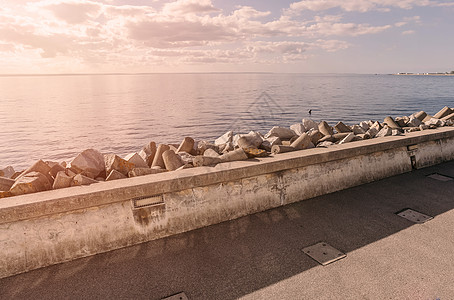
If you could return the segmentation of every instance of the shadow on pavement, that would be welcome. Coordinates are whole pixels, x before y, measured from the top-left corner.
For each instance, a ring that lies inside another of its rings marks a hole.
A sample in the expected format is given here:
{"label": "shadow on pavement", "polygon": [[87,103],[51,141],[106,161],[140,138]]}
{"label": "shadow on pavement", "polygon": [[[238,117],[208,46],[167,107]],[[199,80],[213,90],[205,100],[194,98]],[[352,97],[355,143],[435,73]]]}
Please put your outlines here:
{"label": "shadow on pavement", "polygon": [[444,182],[425,177],[436,172],[454,177],[454,161],[416,171],[293,204],[193,231],[127,248],[33,271],[0,280],[0,298],[81,299],[158,299],[183,291],[191,299],[236,299],[319,265],[300,250],[305,247],[323,240],[347,254],[352,251],[396,233],[415,224],[394,214],[398,211],[408,207],[435,217],[454,208],[454,181]]}

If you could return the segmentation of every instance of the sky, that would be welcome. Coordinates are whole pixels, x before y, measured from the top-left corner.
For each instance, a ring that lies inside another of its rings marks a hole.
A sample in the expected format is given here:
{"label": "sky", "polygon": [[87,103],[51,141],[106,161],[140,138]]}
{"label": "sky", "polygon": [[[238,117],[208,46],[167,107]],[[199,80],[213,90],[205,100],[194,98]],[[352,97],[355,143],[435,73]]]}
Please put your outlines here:
{"label": "sky", "polygon": [[443,72],[454,70],[454,1],[438,0],[254,0],[68,0],[0,0],[0,74],[122,73],[187,72],[251,72],[350,73]]}

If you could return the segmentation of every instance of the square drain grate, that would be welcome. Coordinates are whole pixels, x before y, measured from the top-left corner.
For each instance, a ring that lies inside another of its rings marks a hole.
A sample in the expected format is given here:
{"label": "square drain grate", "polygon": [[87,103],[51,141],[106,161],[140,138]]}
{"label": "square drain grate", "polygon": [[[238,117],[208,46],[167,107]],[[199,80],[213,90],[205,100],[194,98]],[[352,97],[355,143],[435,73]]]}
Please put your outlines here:
{"label": "square drain grate", "polygon": [[320,242],[316,244],[302,249],[303,252],[324,266],[343,258],[346,257],[346,254],[336,249],[325,242]]}
{"label": "square drain grate", "polygon": [[415,223],[419,223],[420,224],[424,223],[429,220],[433,219],[433,217],[416,211],[411,209],[405,209],[401,211],[395,214],[397,214],[397,215]]}
{"label": "square drain grate", "polygon": [[164,298],[160,299],[162,300],[188,300],[188,298],[185,294],[184,292],[179,292],[181,293],[175,294],[174,295]]}
{"label": "square drain grate", "polygon": [[453,179],[453,178],[448,176],[436,173],[432,174],[426,176],[428,177],[436,180],[447,182],[445,181],[452,181]]}

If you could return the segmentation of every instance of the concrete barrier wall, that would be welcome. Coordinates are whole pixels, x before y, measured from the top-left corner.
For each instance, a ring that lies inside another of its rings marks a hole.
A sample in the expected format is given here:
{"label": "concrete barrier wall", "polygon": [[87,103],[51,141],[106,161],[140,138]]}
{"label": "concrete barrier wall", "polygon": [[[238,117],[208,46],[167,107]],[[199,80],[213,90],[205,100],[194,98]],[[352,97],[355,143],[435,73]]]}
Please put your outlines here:
{"label": "concrete barrier wall", "polygon": [[218,223],[261,211],[344,189],[435,164],[454,159],[454,127],[413,133],[400,137],[389,137],[333,146],[329,148],[312,149],[281,154],[277,156],[240,162],[225,163],[212,167],[202,167],[71,188],[8,198],[0,200],[0,278],[42,267],[120,248]]}

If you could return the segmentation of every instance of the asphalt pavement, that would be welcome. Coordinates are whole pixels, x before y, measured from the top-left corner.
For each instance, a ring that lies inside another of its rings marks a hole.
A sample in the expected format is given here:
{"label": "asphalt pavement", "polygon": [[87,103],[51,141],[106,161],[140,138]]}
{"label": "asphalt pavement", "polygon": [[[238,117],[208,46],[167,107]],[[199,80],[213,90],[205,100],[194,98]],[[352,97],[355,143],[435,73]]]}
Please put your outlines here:
{"label": "asphalt pavement", "polygon": [[[29,272],[0,280],[0,299],[160,299],[182,292],[190,299],[435,299],[454,299],[454,179],[454,161],[442,164],[311,199],[174,236]],[[324,267],[301,250],[319,242],[326,242],[347,256]],[[434,218],[422,224],[414,223],[395,214],[409,207]],[[435,173],[445,175],[446,182],[426,176]]]}

